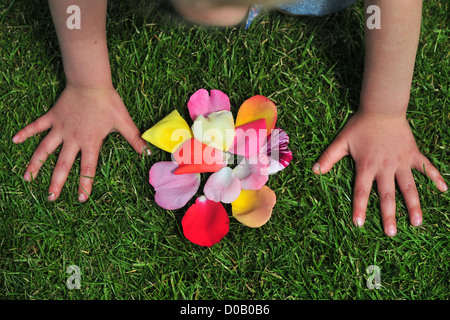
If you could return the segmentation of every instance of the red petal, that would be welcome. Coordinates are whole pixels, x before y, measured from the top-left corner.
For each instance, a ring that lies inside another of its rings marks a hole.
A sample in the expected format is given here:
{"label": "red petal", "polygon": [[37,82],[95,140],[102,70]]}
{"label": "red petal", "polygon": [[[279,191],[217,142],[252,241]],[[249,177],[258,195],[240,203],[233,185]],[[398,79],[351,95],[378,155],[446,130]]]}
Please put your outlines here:
{"label": "red petal", "polygon": [[174,160],[178,163],[179,167],[174,173],[177,175],[180,174],[193,173],[212,172],[216,172],[226,165],[223,152],[217,149],[206,145],[194,138],[192,138],[184,143],[173,155]]}
{"label": "red petal", "polygon": [[229,218],[225,209],[221,203],[212,201],[203,196],[197,198],[195,203],[188,209],[182,220],[183,233],[187,239],[196,244],[203,246],[210,247],[220,241],[229,231]]}

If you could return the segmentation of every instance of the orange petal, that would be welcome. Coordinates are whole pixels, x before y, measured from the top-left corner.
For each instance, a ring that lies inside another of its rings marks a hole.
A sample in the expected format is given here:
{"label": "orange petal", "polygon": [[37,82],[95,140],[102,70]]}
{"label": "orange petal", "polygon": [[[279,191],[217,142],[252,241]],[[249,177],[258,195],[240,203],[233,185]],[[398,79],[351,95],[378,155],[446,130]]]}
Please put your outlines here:
{"label": "orange petal", "polygon": [[277,119],[277,107],[272,101],[267,98],[263,96],[257,95],[245,101],[241,106],[237,114],[235,126],[238,127],[245,124],[252,122],[259,119],[266,119],[266,126],[268,134],[270,134],[271,130],[275,128],[275,124]]}
{"label": "orange petal", "polygon": [[272,210],[276,202],[276,194],[268,187],[264,185],[262,189],[256,190],[242,190],[239,196],[232,204],[232,213],[235,218],[243,224],[249,227],[256,228],[262,226],[271,218]]}

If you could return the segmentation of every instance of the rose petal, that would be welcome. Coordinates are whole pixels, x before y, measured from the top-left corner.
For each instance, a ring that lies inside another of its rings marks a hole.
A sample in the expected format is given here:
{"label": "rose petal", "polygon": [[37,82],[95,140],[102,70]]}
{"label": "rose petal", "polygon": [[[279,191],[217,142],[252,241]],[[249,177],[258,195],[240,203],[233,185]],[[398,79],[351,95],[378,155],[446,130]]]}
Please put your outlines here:
{"label": "rose petal", "polygon": [[269,160],[265,154],[260,154],[247,158],[243,158],[240,163],[233,169],[233,173],[241,180],[241,188],[245,190],[254,190],[261,189],[268,180],[268,172]]}
{"label": "rose petal", "polygon": [[266,123],[265,119],[259,119],[249,123],[247,123],[235,128],[235,137],[233,143],[229,148],[229,152],[247,157],[253,156],[260,151],[261,147],[265,144],[267,137]]}
{"label": "rose petal", "polygon": [[151,128],[146,131],[142,136],[144,140],[148,141],[157,147],[161,149],[171,153],[175,151],[180,145],[191,138],[192,138],[192,134],[191,130],[189,126],[186,122],[181,116],[177,110],[175,110],[168,115],[157,123]]}
{"label": "rose petal", "polygon": [[196,118],[192,127],[192,131],[195,138],[205,144],[211,147],[226,151],[234,140],[235,133],[233,116],[230,111],[220,111],[209,114],[207,118],[201,115]]}
{"label": "rose petal", "polygon": [[267,139],[267,143],[262,147],[260,152],[266,154],[269,158],[269,164],[268,173],[273,174],[283,169],[288,166],[291,161],[293,157],[292,152],[288,148],[289,138],[286,132],[281,129],[277,128],[272,131],[270,135]]}
{"label": "rose petal", "polygon": [[232,212],[234,217],[243,224],[249,227],[256,228],[262,226],[270,219],[273,208],[276,202],[276,195],[269,187],[265,186],[258,190],[242,190],[240,195],[232,204]]}
{"label": "rose petal", "polygon": [[203,246],[210,247],[220,241],[229,231],[229,218],[223,206],[220,202],[216,202],[209,200],[204,196],[197,198],[195,203],[188,209],[182,220],[183,233],[187,239],[196,244]]}
{"label": "rose petal", "polygon": [[209,94],[208,91],[204,89],[200,89],[193,94],[190,98],[188,105],[189,112],[191,117],[194,122],[200,114],[204,117],[207,117],[210,113],[225,110],[230,112],[230,102],[228,96],[224,93],[219,90],[211,90]]}
{"label": "rose petal", "polygon": [[200,175],[196,173],[192,174],[176,175],[172,172],[179,166],[177,164],[169,161],[155,163],[151,168],[149,174],[149,181],[155,190],[155,202],[162,207],[169,210],[174,210],[183,207],[196,193],[200,185]]}
{"label": "rose petal", "polygon": [[245,101],[241,106],[238,112],[235,123],[236,127],[252,122],[259,119],[266,119],[267,136],[270,132],[275,126],[277,118],[277,108],[275,104],[270,100],[266,97],[257,95]]}
{"label": "rose petal", "polygon": [[241,182],[233,173],[230,167],[225,167],[212,174],[208,179],[204,187],[204,193],[206,197],[210,200],[218,202],[229,203],[235,201],[238,197],[241,191]]}
{"label": "rose petal", "polygon": [[184,143],[179,149],[172,154],[173,159],[178,163],[179,167],[175,170],[175,174],[197,173],[208,172],[216,172],[226,165],[225,157],[224,153],[220,150],[206,145],[194,138],[192,138]]}

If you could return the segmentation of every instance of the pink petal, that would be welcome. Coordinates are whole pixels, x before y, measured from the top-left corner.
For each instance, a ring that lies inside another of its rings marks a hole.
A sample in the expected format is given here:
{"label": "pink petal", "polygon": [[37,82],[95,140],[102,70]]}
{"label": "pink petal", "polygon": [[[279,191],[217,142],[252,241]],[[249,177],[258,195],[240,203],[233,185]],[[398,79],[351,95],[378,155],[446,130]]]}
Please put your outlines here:
{"label": "pink petal", "polygon": [[265,154],[260,154],[247,158],[243,158],[239,165],[238,165],[233,169],[233,173],[241,180],[241,188],[244,190],[257,190],[262,188],[268,180],[268,174],[269,160]]}
{"label": "pink petal", "polygon": [[210,247],[220,241],[229,231],[229,218],[227,213],[223,206],[220,202],[216,202],[209,200],[204,196],[197,198],[195,203],[188,209],[182,220],[183,233],[187,239],[196,244],[203,246]]}
{"label": "pink petal", "polygon": [[266,119],[258,119],[258,120],[247,123],[235,128],[235,138],[233,143],[228,150],[232,153],[243,156],[248,157],[252,156],[258,153],[262,146],[265,144],[267,138]]}
{"label": "pink petal", "polygon": [[174,172],[178,167],[176,163],[169,161],[155,163],[152,167],[149,173],[149,181],[155,190],[155,200],[157,204],[163,208],[170,210],[178,209],[182,207],[194,196],[198,189],[200,184],[200,174],[195,173],[179,175],[175,175]]}
{"label": "pink petal", "polygon": [[267,144],[262,147],[260,152],[266,154],[269,158],[269,162],[268,174],[273,174],[283,169],[288,166],[291,161],[293,157],[292,152],[288,148],[289,138],[286,132],[281,129],[277,128],[272,130],[270,135],[267,140]]}
{"label": "pink petal", "polygon": [[208,199],[213,201],[226,203],[230,203],[237,199],[241,191],[241,182],[233,173],[230,167],[225,167],[210,176],[207,181],[204,187],[204,194]]}
{"label": "pink petal", "polygon": [[230,112],[230,102],[228,96],[224,93],[219,90],[211,90],[209,94],[208,91],[204,89],[200,89],[191,96],[189,101],[187,105],[189,110],[190,115],[193,121],[200,115],[207,117],[209,113],[225,110]]}

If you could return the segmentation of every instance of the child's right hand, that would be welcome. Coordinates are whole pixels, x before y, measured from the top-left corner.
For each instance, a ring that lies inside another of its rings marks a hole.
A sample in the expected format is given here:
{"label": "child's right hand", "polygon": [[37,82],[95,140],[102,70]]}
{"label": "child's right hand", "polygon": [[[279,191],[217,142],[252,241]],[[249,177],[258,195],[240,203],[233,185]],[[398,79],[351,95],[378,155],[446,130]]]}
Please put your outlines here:
{"label": "child's right hand", "polygon": [[149,153],[146,142],[141,138],[141,134],[131,118],[122,100],[113,87],[102,89],[89,89],[67,86],[51,110],[19,131],[13,138],[13,143],[22,143],[28,138],[40,132],[50,129],[49,133],[40,144],[34,153],[24,175],[24,179],[28,181],[35,179],[40,169],[50,154],[54,152],[58,146],[63,145],[53,172],[48,192],[50,201],[56,200],[59,196],[78,152],[81,151],[81,161],[78,194],[79,201],[84,202],[90,196],[102,140],[111,132],[118,131],[140,155],[145,150]]}

